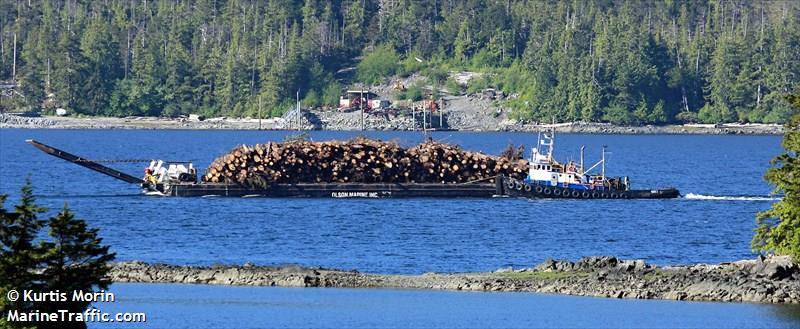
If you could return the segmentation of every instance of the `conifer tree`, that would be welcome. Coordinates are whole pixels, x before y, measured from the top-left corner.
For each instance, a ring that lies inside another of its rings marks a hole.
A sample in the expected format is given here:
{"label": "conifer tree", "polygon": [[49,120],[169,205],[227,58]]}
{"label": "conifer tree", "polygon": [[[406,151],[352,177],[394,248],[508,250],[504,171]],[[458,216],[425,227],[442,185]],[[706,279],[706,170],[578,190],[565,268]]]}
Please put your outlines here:
{"label": "conifer tree", "polygon": [[[72,292],[77,291],[88,293],[108,288],[109,282],[106,276],[109,270],[109,263],[115,258],[115,254],[109,252],[109,246],[102,245],[102,239],[98,237],[98,230],[88,228],[85,221],[77,219],[66,206],[55,216],[46,221],[37,218],[47,210],[37,205],[29,179],[21,190],[21,200],[12,213],[3,207],[8,196],[0,194],[0,293],[4,296],[0,300],[0,313],[4,315],[13,310],[23,313],[38,311],[42,313],[53,313],[63,309],[72,312],[81,312],[89,306],[89,302],[73,301],[71,297]],[[10,290],[40,292],[60,292],[71,294],[67,301],[30,302],[22,299],[12,302],[5,298]],[[45,322],[39,323],[8,323],[0,317],[0,327],[23,328],[37,327],[42,328],[86,328],[85,322],[60,323]],[[39,233],[47,222],[49,228],[49,239],[39,240]]]}
{"label": "conifer tree", "polygon": [[[42,266],[42,250],[35,242],[38,233],[45,222],[37,217],[47,210],[37,205],[30,180],[27,180],[21,191],[20,203],[16,206],[13,213],[7,212],[3,206],[7,196],[0,194],[0,292],[3,296],[0,300],[0,310],[4,315],[10,310],[16,310],[22,312],[33,310],[35,306],[30,302],[26,302],[21,298],[13,303],[5,298],[10,289],[22,292],[26,290],[39,291],[45,287],[37,272]],[[16,324],[5,324],[11,326]]]}
{"label": "conifer tree", "polygon": [[[49,291],[59,291],[71,293],[76,291],[87,293],[107,289],[110,282],[106,276],[109,270],[108,263],[114,260],[115,254],[109,252],[109,246],[102,244],[102,239],[98,237],[98,229],[90,229],[84,220],[76,219],[66,204],[59,213],[48,220],[50,241],[45,241],[40,245],[43,252],[44,270],[41,274],[41,280]],[[46,303],[42,305],[45,312],[55,312],[61,309],[65,309],[71,312],[83,312],[91,303],[84,301],[74,301],[70,297],[67,302],[55,303]]]}
{"label": "conifer tree", "polygon": [[[769,210],[759,213],[757,217],[757,226],[752,244],[754,250],[762,252],[773,252],[777,254],[789,255],[796,261],[800,261],[800,114],[795,114],[791,120],[786,126],[786,132],[782,144],[786,152],[772,160],[773,167],[768,170],[765,176],[766,180],[775,186],[775,193],[783,193],[782,199],[773,205]],[[789,102],[793,105],[796,111],[800,111],[800,90],[788,98]]]}

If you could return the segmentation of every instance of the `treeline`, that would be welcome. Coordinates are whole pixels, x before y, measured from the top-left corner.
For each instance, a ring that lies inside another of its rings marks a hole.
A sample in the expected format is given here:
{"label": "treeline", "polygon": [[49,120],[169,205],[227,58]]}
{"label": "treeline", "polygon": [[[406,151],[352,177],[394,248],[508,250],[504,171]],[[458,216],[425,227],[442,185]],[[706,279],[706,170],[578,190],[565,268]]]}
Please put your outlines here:
{"label": "treeline", "polygon": [[108,0],[104,1],[0,0],[1,80],[19,79],[24,99],[15,98],[31,109],[62,107],[89,115],[176,115],[190,113],[239,116],[256,115],[260,104],[266,114],[278,115],[290,106],[298,91],[306,106],[335,105],[342,88],[355,81],[373,83],[394,74],[406,75],[419,72],[428,77],[428,83],[459,92],[465,91],[447,76],[450,71],[470,70],[487,73],[467,87],[471,90],[492,86],[517,95],[505,102],[518,118],[549,121],[554,116],[561,120],[609,121],[626,124],[681,122],[784,122],[792,113],[784,95],[796,89],[800,76],[800,6],[797,1],[640,1],[343,0],[267,1],[243,0]]}

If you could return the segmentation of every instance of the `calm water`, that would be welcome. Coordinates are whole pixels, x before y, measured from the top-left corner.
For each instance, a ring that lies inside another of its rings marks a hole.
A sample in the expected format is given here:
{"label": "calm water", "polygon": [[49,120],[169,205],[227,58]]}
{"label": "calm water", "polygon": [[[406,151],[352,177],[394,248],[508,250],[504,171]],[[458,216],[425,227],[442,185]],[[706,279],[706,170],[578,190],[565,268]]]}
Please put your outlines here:
{"label": "calm water", "polygon": [[[184,264],[244,263],[269,264],[287,263],[393,273],[421,273],[429,271],[483,271],[505,266],[529,266],[549,257],[575,259],[587,255],[614,255],[626,258],[641,258],[660,264],[728,261],[752,256],[749,246],[756,212],[769,208],[769,186],[761,179],[770,159],[781,151],[779,137],[709,136],[558,135],[556,156],[577,159],[579,145],[587,144],[587,162],[597,161],[601,145],[609,145],[608,173],[631,176],[634,186],[643,188],[673,185],[693,197],[670,200],[535,201],[509,198],[446,200],[427,199],[378,200],[231,198],[169,198],[140,196],[138,188],[47,155],[24,143],[24,139],[35,139],[91,159],[144,159],[194,160],[200,169],[238,144],[282,140],[287,132],[227,131],[77,130],[27,130],[1,129],[0,134],[0,193],[11,193],[13,203],[26,176],[32,179],[41,204],[59,209],[65,202],[94,227],[99,227],[106,242],[112,245],[120,260],[138,260]],[[536,135],[517,133],[439,133],[434,138],[497,155],[509,142],[531,145]],[[372,137],[397,140],[407,145],[421,141],[420,133],[367,133]],[[355,133],[314,132],[310,135],[316,140],[353,137]],[[120,164],[114,166],[139,176],[145,164]]]}
{"label": "calm water", "polygon": [[[800,309],[796,306],[781,306],[692,302],[624,300],[525,293],[491,293],[366,289],[232,287],[192,285],[118,284],[111,287],[117,298],[117,302],[94,304],[102,312],[145,312],[148,322],[136,324],[113,324],[112,328],[377,328],[641,328],[798,328],[800,324]],[[89,328],[101,328],[100,324]]]}
{"label": "calm water", "polygon": [[[100,232],[121,259],[180,264],[269,264],[292,263],[376,272],[407,273],[492,270],[502,266],[529,266],[549,257],[575,259],[587,255],[614,255],[626,258],[642,258],[661,264],[728,261],[752,256],[749,246],[755,213],[770,207],[769,186],[761,179],[770,159],[781,151],[778,137],[707,136],[618,136],[560,135],[556,145],[559,158],[578,159],[578,146],[587,144],[589,163],[598,159],[601,145],[610,145],[609,174],[630,175],[636,188],[674,186],[690,197],[672,200],[537,201],[507,198],[451,200],[358,200],[235,198],[168,198],[140,196],[139,189],[49,156],[24,143],[29,137],[91,159],[146,159],[193,160],[201,169],[236,145],[281,140],[288,133],[243,131],[106,131],[0,130],[0,193],[11,193],[13,203],[26,176],[33,180],[40,203],[55,209],[66,203]],[[796,328],[800,326],[799,308],[762,305],[619,300],[519,293],[475,293],[399,290],[297,289],[187,285],[114,284],[118,302],[95,305],[105,312],[147,312],[148,322],[130,327],[167,328],[347,327],[375,328],[384,327],[713,327]],[[497,155],[508,142],[531,144],[535,135],[500,133],[441,133],[434,138]],[[405,144],[419,143],[421,135],[410,133],[368,133],[372,138],[393,139]],[[315,140],[353,137],[353,133],[311,133]],[[115,167],[139,176],[145,164],[121,164]]]}

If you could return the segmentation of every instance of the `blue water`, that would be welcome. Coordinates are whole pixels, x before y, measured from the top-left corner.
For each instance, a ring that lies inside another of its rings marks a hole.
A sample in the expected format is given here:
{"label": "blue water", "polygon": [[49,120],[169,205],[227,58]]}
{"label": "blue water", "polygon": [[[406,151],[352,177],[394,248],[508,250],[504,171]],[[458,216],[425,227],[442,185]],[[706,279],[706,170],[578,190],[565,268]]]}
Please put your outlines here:
{"label": "blue water", "polygon": [[[507,198],[450,200],[438,199],[377,200],[233,198],[172,198],[140,196],[138,188],[50,156],[23,142],[32,138],[90,159],[146,159],[193,160],[202,170],[217,156],[222,155],[237,145],[282,140],[288,132],[228,131],[80,130],[35,130],[1,129],[0,134],[0,193],[12,194],[9,205],[16,201],[18,190],[27,176],[33,181],[40,203],[56,210],[66,203],[100,232],[120,260],[139,260],[177,264],[272,264],[293,263],[374,272],[409,273],[493,270],[503,266],[530,266],[548,257],[574,259],[588,255],[613,255],[625,258],[641,258],[660,264],[727,261],[752,257],[749,245],[756,213],[771,206],[770,187],[761,179],[770,159],[781,152],[779,136],[696,136],[558,135],[556,157],[578,159],[578,147],[587,145],[587,163],[598,161],[601,145],[609,145],[608,174],[630,176],[635,187],[646,188],[670,185],[701,199],[647,200],[630,201],[618,200],[530,200]],[[498,154],[509,142],[530,145],[536,134],[512,133],[447,133],[433,134],[433,138],[459,144],[466,149]],[[415,145],[423,138],[419,133],[372,133],[366,135]],[[312,132],[313,140],[354,137],[355,133]],[[144,164],[115,163],[115,167],[140,176]],[[703,196],[724,198],[720,200],[705,200]]]}
{"label": "blue water", "polygon": [[[484,271],[504,266],[529,266],[549,257],[575,259],[588,255],[614,255],[625,258],[641,258],[660,264],[727,261],[752,257],[749,246],[756,213],[771,206],[770,187],[761,179],[770,159],[780,153],[779,137],[749,136],[676,136],[558,135],[556,156],[577,160],[579,145],[587,144],[587,162],[598,161],[601,145],[609,145],[608,173],[631,176],[635,188],[673,186],[689,197],[672,200],[635,200],[554,201],[505,198],[450,200],[425,199],[379,200],[228,198],[169,198],[141,196],[139,189],[47,155],[24,143],[24,139],[36,139],[90,159],[145,159],[193,160],[201,169],[236,145],[281,140],[288,133],[245,131],[53,130],[0,129],[0,193],[12,194],[8,206],[17,201],[19,188],[29,176],[41,203],[56,210],[66,203],[100,232],[120,260],[139,260],[177,264],[271,264],[292,263],[376,272],[401,273]],[[336,327],[384,328],[393,327],[468,328],[481,327],[657,327],[680,328],[712,327],[799,328],[800,308],[764,305],[621,300],[522,293],[476,293],[404,290],[298,289],[188,285],[114,284],[117,302],[94,305],[105,312],[146,312],[149,321],[144,324],[89,325],[93,328],[109,327],[186,328]],[[510,142],[530,145],[536,135],[516,133],[439,133],[432,137],[496,155]],[[423,136],[413,133],[367,133],[371,137],[396,140],[407,145],[419,143]],[[313,132],[314,140],[354,137],[354,133]],[[145,164],[119,164],[114,167],[139,176]]]}
{"label": "blue water", "polygon": [[[93,305],[104,313],[141,312],[147,316],[147,323],[104,325],[114,328],[382,328],[666,328],[796,328],[800,325],[800,307],[750,304],[733,304],[698,302],[626,300],[527,293],[490,293],[373,289],[231,287],[227,286],[140,284],[115,284],[111,289],[116,295],[117,301],[113,303],[98,303]],[[102,328],[102,324],[92,324],[89,328]]]}

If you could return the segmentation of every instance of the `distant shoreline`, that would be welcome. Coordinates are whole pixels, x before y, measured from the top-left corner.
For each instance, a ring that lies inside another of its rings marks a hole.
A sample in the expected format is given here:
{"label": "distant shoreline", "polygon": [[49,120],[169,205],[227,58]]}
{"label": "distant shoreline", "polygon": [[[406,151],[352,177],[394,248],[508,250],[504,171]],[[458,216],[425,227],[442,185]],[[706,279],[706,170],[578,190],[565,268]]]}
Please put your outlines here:
{"label": "distant shoreline", "polygon": [[534,267],[521,269],[505,268],[493,272],[475,273],[427,273],[420,275],[367,274],[361,272],[294,266],[221,266],[207,267],[179,266],[138,262],[115,263],[108,277],[114,282],[129,283],[160,283],[302,287],[382,288],[556,293],[572,295],[618,298],[793,304],[800,304],[800,267],[786,257],[761,258],[714,265],[702,264],[659,267],[647,264],[641,260],[622,260],[606,257],[586,257],[576,262],[548,260]]}
{"label": "distant shoreline", "polygon": [[[0,113],[0,128],[47,129],[148,129],[201,130],[259,130],[300,130],[343,131],[361,131],[360,126],[351,122],[332,124],[326,124],[327,120],[312,124],[307,120],[302,122],[297,129],[281,117],[260,120],[248,118],[212,118],[200,121],[183,118],[135,117],[118,118],[114,117],[87,117],[83,118],[50,116],[42,117],[23,117]],[[452,127],[447,131],[490,132],[535,132],[553,129],[561,133],[604,134],[640,134],[644,135],[665,134],[695,134],[718,135],[728,134],[747,135],[781,135],[785,132],[783,126],[772,124],[707,124],[624,126],[602,123],[561,123],[553,125],[522,124],[513,122],[505,122],[491,129],[483,127]],[[405,120],[388,120],[370,117],[366,131],[412,131],[412,126]]]}

